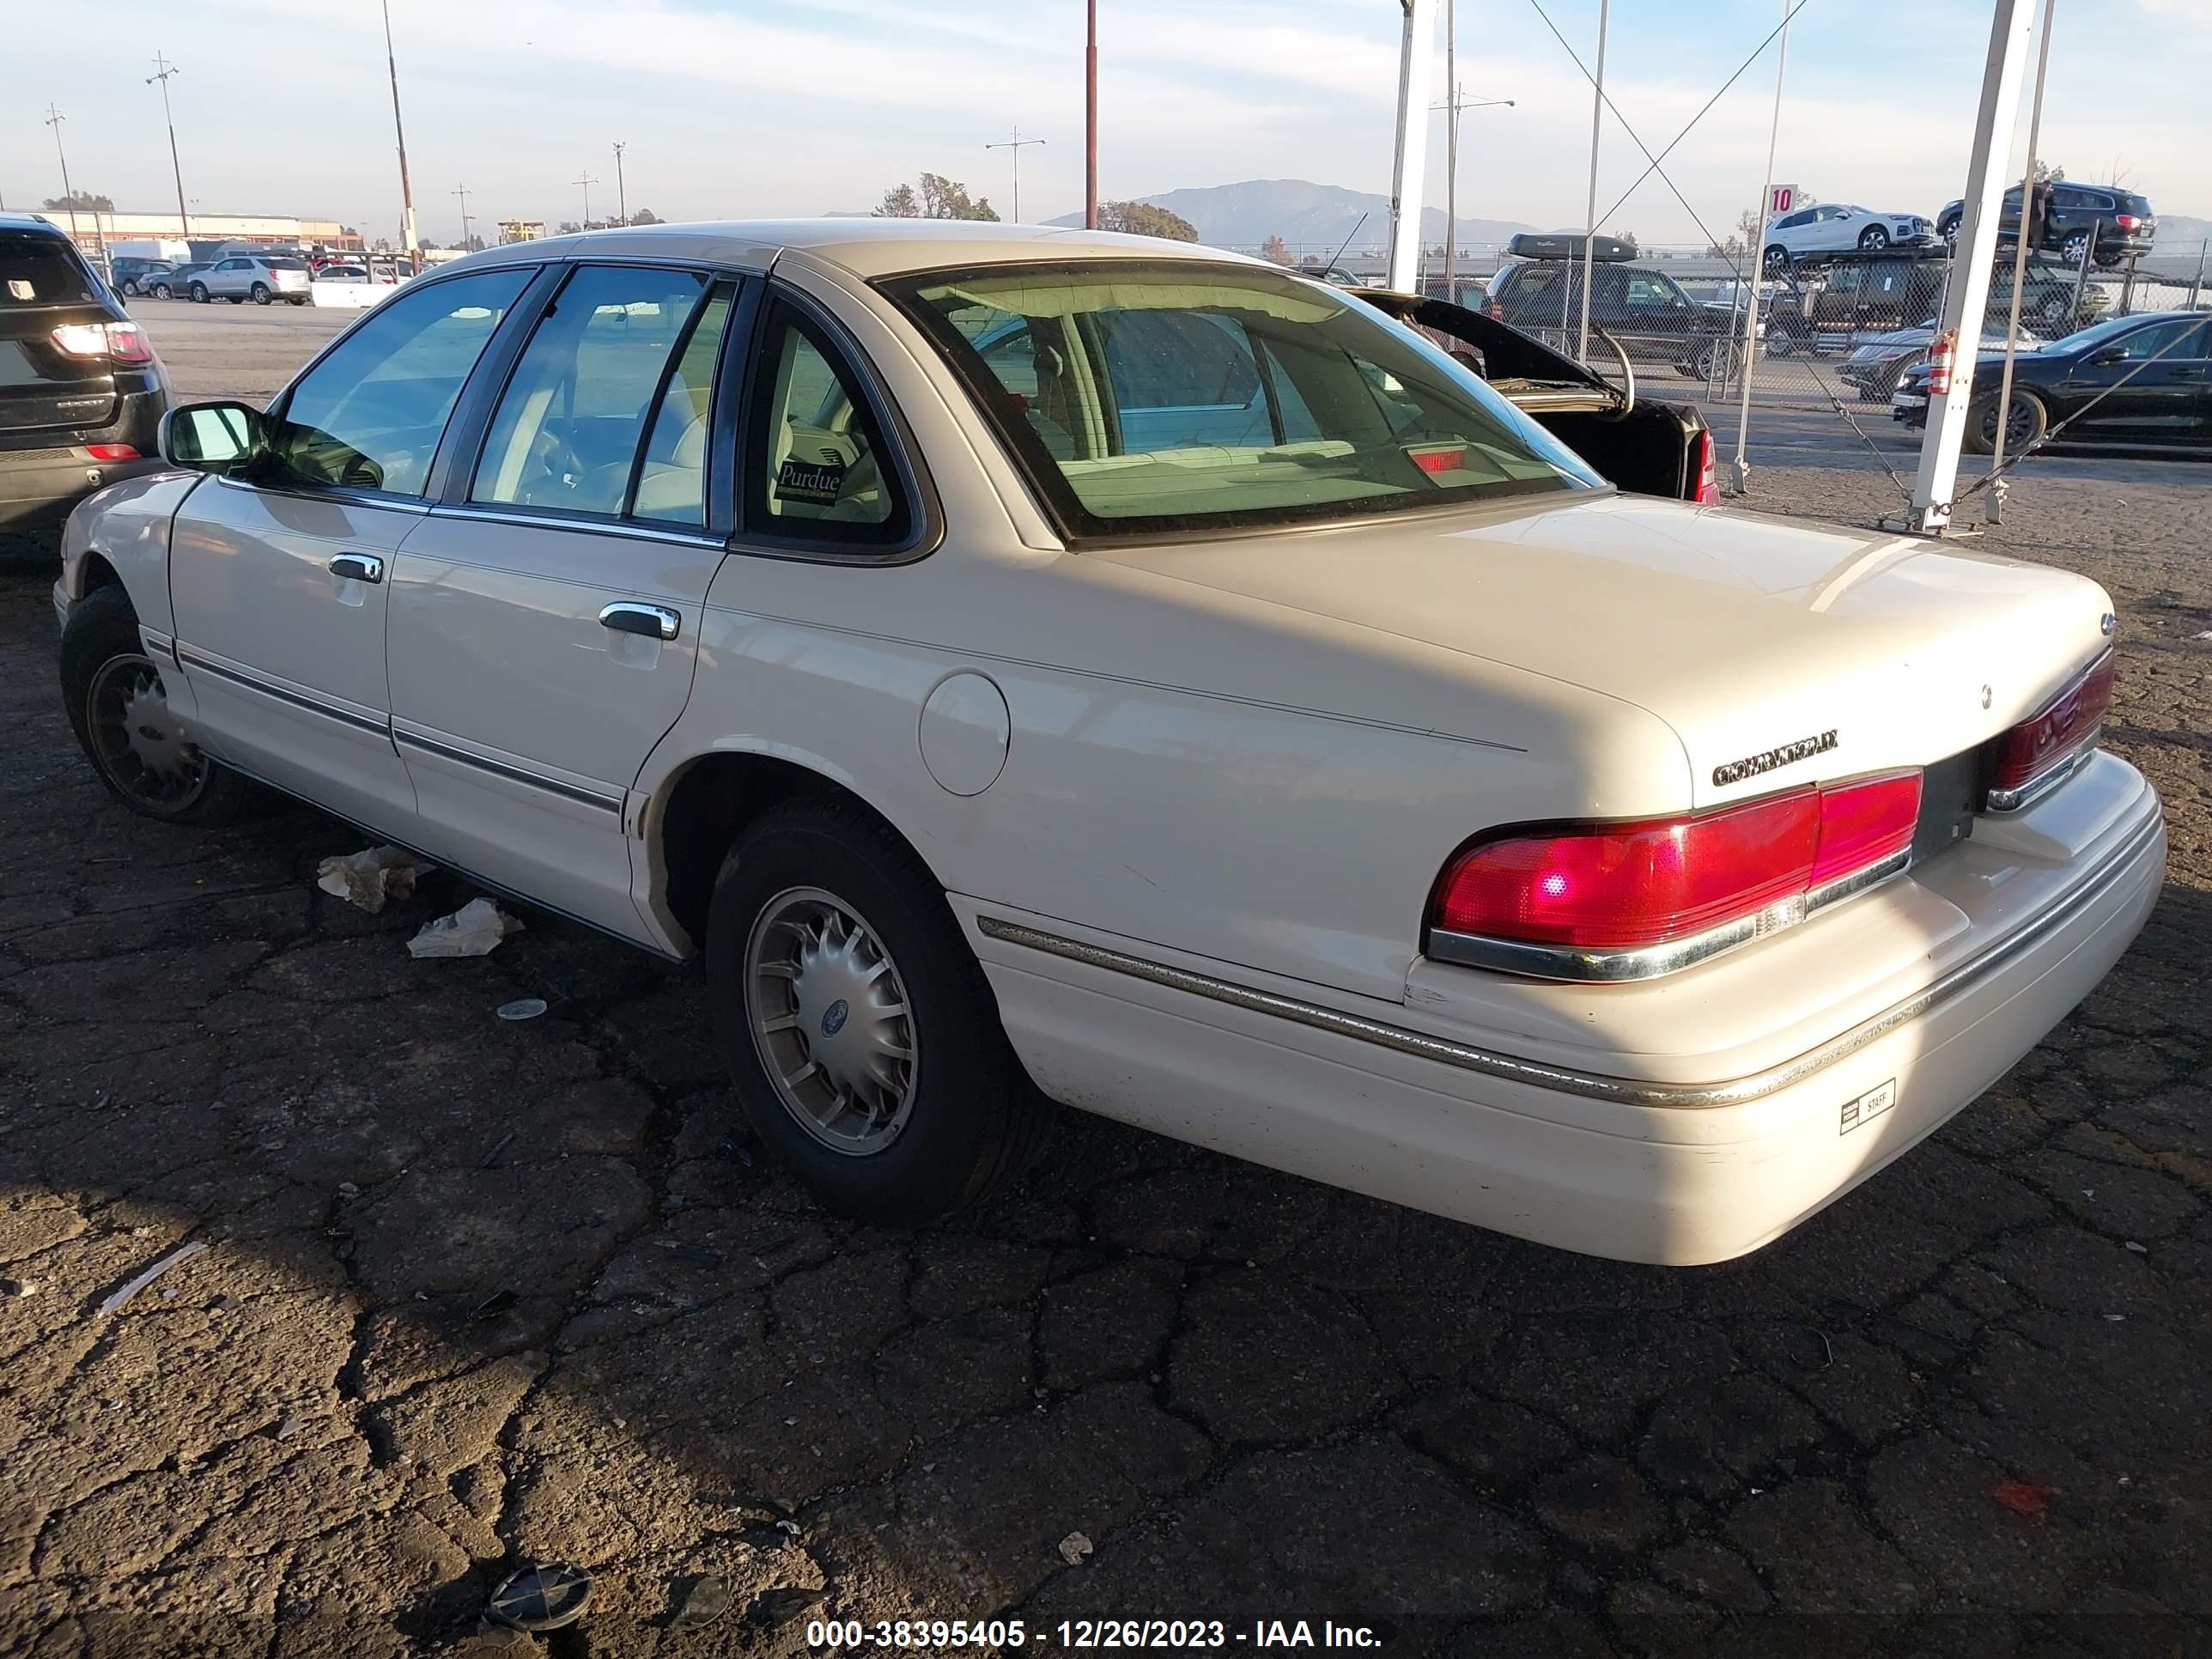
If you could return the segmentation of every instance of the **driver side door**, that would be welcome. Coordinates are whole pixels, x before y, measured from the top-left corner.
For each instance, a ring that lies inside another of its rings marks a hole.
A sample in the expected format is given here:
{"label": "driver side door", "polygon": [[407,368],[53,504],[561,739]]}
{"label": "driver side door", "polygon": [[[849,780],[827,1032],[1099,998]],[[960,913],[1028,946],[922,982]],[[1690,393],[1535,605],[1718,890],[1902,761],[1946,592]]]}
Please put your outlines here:
{"label": "driver side door", "polygon": [[522,267],[479,272],[410,288],[367,317],[301,375],[271,412],[269,457],[259,468],[209,477],[186,498],[174,521],[169,560],[177,663],[191,688],[202,741],[241,769],[398,837],[410,833],[416,811],[413,788],[393,742],[385,635],[388,572],[402,540],[422,521],[450,416],[468,374],[536,271]]}

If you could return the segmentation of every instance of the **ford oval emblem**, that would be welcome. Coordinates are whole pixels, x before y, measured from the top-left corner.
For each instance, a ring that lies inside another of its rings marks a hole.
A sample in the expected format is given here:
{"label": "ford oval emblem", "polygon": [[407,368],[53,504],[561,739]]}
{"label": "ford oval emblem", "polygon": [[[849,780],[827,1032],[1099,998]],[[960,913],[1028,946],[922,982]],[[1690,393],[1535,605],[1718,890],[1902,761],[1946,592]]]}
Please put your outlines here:
{"label": "ford oval emblem", "polygon": [[821,1032],[825,1036],[835,1036],[847,1023],[849,1009],[848,1002],[842,998],[830,1003],[825,1011],[820,1023]]}

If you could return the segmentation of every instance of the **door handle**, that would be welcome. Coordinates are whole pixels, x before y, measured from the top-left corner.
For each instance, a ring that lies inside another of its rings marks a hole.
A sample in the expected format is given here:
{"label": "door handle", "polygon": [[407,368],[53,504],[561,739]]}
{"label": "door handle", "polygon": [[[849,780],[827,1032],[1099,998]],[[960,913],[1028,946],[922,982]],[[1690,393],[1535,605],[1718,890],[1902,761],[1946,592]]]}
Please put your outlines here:
{"label": "door handle", "polygon": [[343,553],[331,558],[327,567],[331,574],[343,578],[370,583],[379,583],[384,579],[385,560],[376,556],[360,553]]}
{"label": "door handle", "polygon": [[635,602],[615,602],[604,607],[598,617],[602,627],[665,641],[676,639],[681,622],[678,612],[666,607]]}
{"label": "door handle", "polygon": [[2170,378],[2178,380],[2194,380],[2204,378],[2204,371],[2197,368],[2175,368],[2170,371]]}

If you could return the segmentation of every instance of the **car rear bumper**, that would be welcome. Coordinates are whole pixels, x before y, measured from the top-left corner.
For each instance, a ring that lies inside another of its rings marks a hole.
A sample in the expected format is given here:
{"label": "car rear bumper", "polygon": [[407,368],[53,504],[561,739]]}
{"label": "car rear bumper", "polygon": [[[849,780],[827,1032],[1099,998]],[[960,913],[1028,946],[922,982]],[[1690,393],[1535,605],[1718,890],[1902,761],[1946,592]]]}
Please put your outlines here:
{"label": "car rear bumper", "polygon": [[2078,860],[2041,871],[2055,894],[1927,983],[1785,1062],[1703,1085],[1655,1083],[1614,1073],[1579,1073],[1457,1043],[1413,1028],[1405,1010],[1361,1016],[1309,1001],[1295,986],[1261,990],[1073,938],[1066,925],[954,902],[985,965],[1017,1050],[1045,1091],[1073,1104],[1286,1170],[1540,1243],[1615,1259],[1674,1265],[1717,1262],[1751,1251],[1785,1232],[1919,1143],[2000,1077],[2099,982],[2144,924],[2162,886],[2166,842],[2158,799],[2145,786]]}

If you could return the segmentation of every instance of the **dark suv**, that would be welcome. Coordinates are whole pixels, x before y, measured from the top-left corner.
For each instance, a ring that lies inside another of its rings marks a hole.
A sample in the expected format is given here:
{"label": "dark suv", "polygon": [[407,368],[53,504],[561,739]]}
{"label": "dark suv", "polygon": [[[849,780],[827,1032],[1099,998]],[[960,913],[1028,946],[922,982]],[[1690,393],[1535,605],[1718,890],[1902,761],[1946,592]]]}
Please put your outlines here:
{"label": "dark suv", "polygon": [[[2040,231],[2030,246],[2057,252],[2068,264],[2077,268],[2094,244],[2094,259],[2100,267],[2110,267],[2152,251],[2157,221],[2148,198],[2115,186],[2094,186],[2060,182],[2038,185]],[[2022,189],[2017,184],[2005,192],[2000,225],[2000,243],[2009,243],[2018,238]],[[1953,201],[1937,215],[1937,233],[1948,242],[1954,242],[1963,217],[1963,201]]]}
{"label": "dark suv", "polygon": [[27,541],[58,526],[76,501],[109,482],[158,466],[158,428],[169,398],[166,374],[148,339],[59,229],[40,216],[0,213],[0,561],[27,551],[50,552]]}
{"label": "dark suv", "polygon": [[[1608,239],[1601,239],[1591,280],[1590,322],[1619,343],[1632,358],[1666,362],[1690,378],[1720,379],[1727,365],[1733,317],[1727,308],[1704,306],[1687,295],[1671,276],[1648,267],[1609,258]],[[1577,258],[1524,258],[1502,267],[1489,285],[1488,315],[1555,344],[1564,338],[1570,351],[1580,325],[1583,266]]]}
{"label": "dark suv", "polygon": [[155,278],[175,270],[176,261],[129,256],[118,256],[111,261],[110,279],[118,295],[128,297],[151,291]]}

